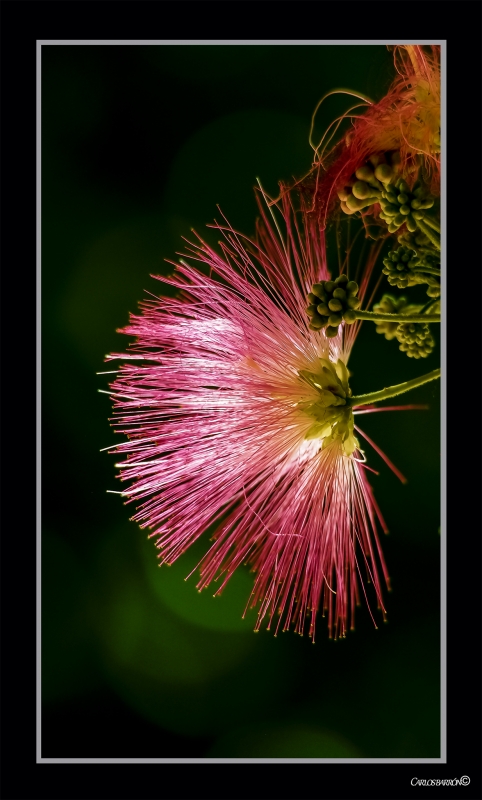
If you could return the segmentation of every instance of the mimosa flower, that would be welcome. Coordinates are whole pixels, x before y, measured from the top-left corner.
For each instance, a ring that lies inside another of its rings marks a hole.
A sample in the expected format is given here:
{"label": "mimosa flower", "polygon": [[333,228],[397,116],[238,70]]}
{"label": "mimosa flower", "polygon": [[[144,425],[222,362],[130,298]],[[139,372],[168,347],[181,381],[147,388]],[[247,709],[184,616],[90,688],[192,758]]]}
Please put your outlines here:
{"label": "mimosa flower", "polygon": [[[313,171],[317,178],[305,186],[310,186],[313,194],[313,207],[324,228],[330,213],[341,204],[342,210],[347,214],[369,209],[382,200],[382,212],[392,189],[395,194],[407,198],[400,201],[401,216],[391,232],[406,222],[409,231],[414,231],[425,210],[433,205],[433,197],[440,194],[440,46],[425,47],[412,45],[401,45],[394,48],[395,64],[398,74],[386,95],[377,104],[356,93],[345,92],[361,100],[344,115],[332,123],[316,147]],[[331,145],[342,120],[352,118],[352,128],[335,146]],[[405,206],[416,214],[407,221]],[[367,109],[360,111],[362,105]]]}
{"label": "mimosa flower", "polygon": [[[255,631],[265,618],[277,631],[291,626],[301,635],[307,627],[314,638],[317,611],[327,616],[330,636],[343,636],[354,623],[354,613],[369,580],[384,618],[383,586],[389,582],[377,532],[386,528],[367,478],[365,460],[355,427],[347,364],[361,322],[340,324],[336,335],[312,329],[305,309],[312,284],[329,279],[324,234],[303,210],[300,223],[286,194],[280,211],[287,235],[276,234],[262,206],[256,243],[237,233],[229,225],[217,226],[224,236],[221,256],[200,238],[188,247],[171,278],[158,278],[178,290],[178,296],[145,300],[122,333],[136,338],[129,353],[107,356],[124,362],[110,388],[115,410],[114,427],[129,438],[112,451],[125,457],[119,464],[121,480],[129,484],[121,494],[138,508],[132,519],[149,530],[156,543],[161,563],[172,563],[211,526],[216,525],[213,542],[200,564],[199,590],[217,581],[219,594],[235,570],[248,563],[256,575],[247,607],[259,607]],[[380,247],[374,245],[359,284],[359,296],[362,301]]]}

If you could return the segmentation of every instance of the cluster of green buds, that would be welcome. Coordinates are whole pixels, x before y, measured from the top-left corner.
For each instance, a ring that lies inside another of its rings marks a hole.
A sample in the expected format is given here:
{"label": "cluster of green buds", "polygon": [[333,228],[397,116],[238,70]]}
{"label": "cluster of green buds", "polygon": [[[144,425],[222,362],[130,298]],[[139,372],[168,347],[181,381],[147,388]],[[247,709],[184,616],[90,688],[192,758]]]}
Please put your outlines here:
{"label": "cluster of green buds", "polygon": [[396,337],[400,344],[399,349],[408,356],[416,359],[428,357],[435,347],[435,341],[432,335],[428,324],[420,323],[410,323],[408,320],[407,323],[400,323],[397,328]]}
{"label": "cluster of green buds", "polygon": [[[435,199],[419,181],[410,189],[409,185],[398,173],[400,157],[396,152],[391,154],[389,164],[386,159],[389,154],[371,157],[367,163],[356,170],[355,174],[338,193],[343,213],[350,215],[369,207],[377,202],[381,206],[380,218],[386,222],[390,233],[395,233],[404,223],[410,233],[424,226],[427,210],[433,207]],[[429,227],[432,223],[428,220]]]}
{"label": "cluster of green buds", "polygon": [[[388,294],[384,294],[380,301],[372,307],[375,313],[382,314],[393,314],[408,313],[411,311],[420,310],[421,306],[407,306],[407,297],[403,296],[397,298]],[[399,322],[381,321],[376,321],[376,332],[384,335],[386,340],[391,340],[395,338]]]}
{"label": "cluster of green buds", "polygon": [[334,280],[322,281],[313,285],[312,289],[308,296],[308,302],[307,313],[310,318],[310,329],[315,330],[324,329],[326,336],[331,338],[337,335],[339,326],[343,320],[347,324],[353,324],[357,317],[355,312],[360,306],[361,302],[357,296],[359,287],[355,281],[350,281],[346,275],[342,274]]}
{"label": "cluster of green buds", "polygon": [[387,277],[388,281],[392,286],[396,286],[401,289],[415,285],[417,282],[414,271],[418,263],[418,259],[415,252],[401,245],[398,249],[392,251],[388,256],[383,259],[384,266],[382,271]]}
{"label": "cluster of green buds", "polygon": [[389,283],[393,286],[403,289],[419,284],[428,284],[427,295],[434,298],[440,296],[440,284],[435,275],[439,274],[439,261],[431,255],[418,255],[414,250],[402,245],[383,259],[384,267],[382,271],[387,277]]}
{"label": "cluster of green buds", "polygon": [[434,258],[439,262],[439,252],[433,246],[427,235],[420,231],[412,232],[406,231],[398,235],[397,239],[400,244],[414,251],[419,258],[427,257]]}
{"label": "cluster of green buds", "polygon": [[[371,156],[366,164],[357,169],[354,176],[348,180],[344,187],[338,191],[338,196],[341,202],[341,208],[345,214],[350,215],[381,201],[385,181],[395,180],[397,175],[400,161],[400,156],[398,152],[393,152],[392,154],[378,155]],[[391,160],[387,164],[387,158]]]}
{"label": "cluster of green buds", "polygon": [[[393,184],[389,179],[384,186],[380,202],[381,209],[380,216],[387,224],[389,232],[393,233],[405,224],[409,232],[414,232],[420,227],[419,223],[424,220],[427,210],[433,207],[435,200],[420,183],[416,183],[411,191],[406,181],[398,177]],[[378,169],[386,165],[381,165]]]}

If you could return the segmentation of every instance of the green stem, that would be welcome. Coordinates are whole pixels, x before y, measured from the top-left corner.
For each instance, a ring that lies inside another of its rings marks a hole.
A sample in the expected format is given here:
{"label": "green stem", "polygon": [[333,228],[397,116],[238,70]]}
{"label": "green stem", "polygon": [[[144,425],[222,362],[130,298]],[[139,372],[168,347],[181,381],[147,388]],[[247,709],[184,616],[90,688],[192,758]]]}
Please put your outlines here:
{"label": "green stem", "polygon": [[441,319],[439,314],[435,314],[431,315],[419,313],[409,314],[375,313],[375,312],[355,310],[357,319],[378,322],[386,321],[389,322],[395,322],[436,323],[440,323]]}
{"label": "green stem", "polygon": [[353,396],[346,401],[351,406],[369,405],[398,395],[411,390],[426,383],[439,378],[441,373],[441,369],[437,369],[420,377],[405,382],[401,384],[385,388],[379,391],[357,396]]}
{"label": "green stem", "polygon": [[436,299],[432,299],[428,302],[421,308],[419,313],[422,314],[426,314],[427,311],[433,306],[440,303],[440,298],[434,298]]}
{"label": "green stem", "polygon": [[441,274],[441,270],[436,268],[423,266],[417,266],[413,267],[413,272],[422,272],[432,274],[438,276],[442,275]]}
{"label": "green stem", "polygon": [[439,234],[441,232],[439,223],[427,215],[425,215],[423,221],[424,223],[428,225]]}
{"label": "green stem", "polygon": [[417,220],[417,225],[419,228],[431,242],[438,251],[440,251],[440,242],[438,237],[434,233],[431,228],[427,225],[421,220]]}

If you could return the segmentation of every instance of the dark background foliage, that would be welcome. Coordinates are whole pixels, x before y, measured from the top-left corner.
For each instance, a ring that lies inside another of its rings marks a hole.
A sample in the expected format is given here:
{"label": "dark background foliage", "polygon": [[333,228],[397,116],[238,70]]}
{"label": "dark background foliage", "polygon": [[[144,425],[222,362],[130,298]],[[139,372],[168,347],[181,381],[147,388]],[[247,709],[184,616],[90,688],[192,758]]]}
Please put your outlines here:
{"label": "dark background foliage", "polygon": [[[316,644],[290,633],[275,638],[268,631],[252,634],[253,618],[241,619],[252,577],[240,571],[220,598],[195,592],[195,578],[184,581],[203,549],[203,541],[171,568],[157,569],[155,547],[129,518],[133,511],[116,495],[115,458],[100,450],[117,440],[108,424],[111,402],[96,389],[108,389],[104,354],[125,349],[128,338],[117,333],[147,291],[159,294],[163,286],[149,275],[165,273],[191,227],[209,238],[204,226],[218,216],[217,203],[236,229],[253,235],[256,209],[252,188],[257,176],[273,195],[279,178],[289,181],[310,169],[308,134],[312,111],[320,97],[331,88],[346,87],[380,99],[394,76],[392,56],[384,46],[95,46],[51,45],[42,47],[42,638],[43,757],[438,757],[440,753],[440,686],[439,387],[437,381],[407,395],[407,402],[429,403],[429,410],[363,416],[363,426],[409,479],[403,486],[368,446],[369,463],[381,473],[371,481],[391,531],[382,541],[394,589],[387,597],[388,623],[375,629],[365,606],[358,610],[356,630],[343,641],[330,641],[320,617]],[[355,394],[391,385],[436,367],[440,350],[423,362],[412,362],[365,323],[350,362]],[[346,107],[346,98],[332,98],[320,114],[319,131]]]}

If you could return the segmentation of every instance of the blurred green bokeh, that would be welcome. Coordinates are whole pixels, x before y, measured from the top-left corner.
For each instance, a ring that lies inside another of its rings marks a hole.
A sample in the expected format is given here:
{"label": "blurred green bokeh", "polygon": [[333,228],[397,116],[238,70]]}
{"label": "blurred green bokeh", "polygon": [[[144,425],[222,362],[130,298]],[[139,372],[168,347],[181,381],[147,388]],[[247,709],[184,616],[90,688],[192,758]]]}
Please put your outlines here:
{"label": "blurred green bokeh", "polygon": [[[168,274],[192,227],[211,243],[218,237],[204,226],[224,213],[235,228],[252,236],[257,211],[252,188],[257,177],[273,195],[279,179],[298,178],[310,169],[309,126],[315,104],[326,91],[342,86],[380,98],[394,76],[392,56],[384,46],[78,46],[42,46],[42,391],[43,429],[42,664],[44,756],[81,755],[79,742],[90,741],[89,756],[115,756],[136,751],[135,733],[121,744],[115,721],[103,711],[102,697],[116,696],[119,720],[131,710],[147,728],[159,732],[146,756],[164,755],[164,743],[179,735],[177,758],[189,753],[201,757],[437,757],[440,749],[439,557],[440,387],[436,382],[414,391],[406,402],[430,404],[430,410],[363,416],[361,425],[409,479],[403,486],[368,446],[369,464],[381,473],[371,480],[391,533],[383,542],[394,591],[386,598],[389,623],[376,630],[365,607],[359,608],[356,631],[340,642],[329,641],[320,617],[316,645],[289,632],[276,638],[269,632],[252,633],[255,611],[242,618],[253,576],[240,570],[220,597],[213,599],[215,587],[198,594],[195,574],[184,582],[209,545],[203,539],[171,567],[158,568],[155,545],[128,519],[134,509],[106,490],[119,491],[113,458],[101,450],[119,439],[109,428],[110,400],[96,390],[109,388],[105,353],[125,351],[128,338],[117,333],[142,298],[169,290],[150,276]],[[365,324],[350,362],[353,389],[357,394],[412,377],[437,366],[440,350],[422,364],[412,362]],[[331,98],[317,120],[317,133],[347,107],[345,98]],[[92,704],[101,736],[79,723],[81,708]],[[62,730],[54,721],[64,712]]]}

